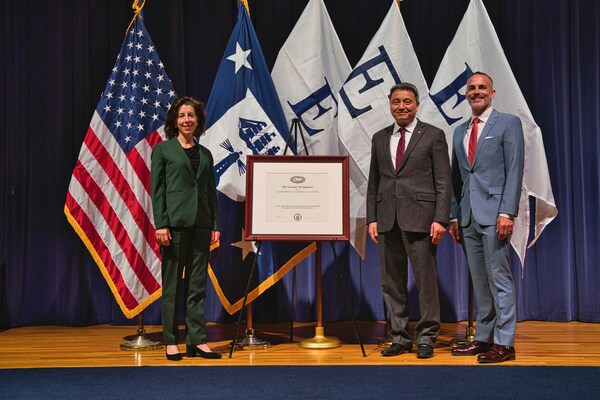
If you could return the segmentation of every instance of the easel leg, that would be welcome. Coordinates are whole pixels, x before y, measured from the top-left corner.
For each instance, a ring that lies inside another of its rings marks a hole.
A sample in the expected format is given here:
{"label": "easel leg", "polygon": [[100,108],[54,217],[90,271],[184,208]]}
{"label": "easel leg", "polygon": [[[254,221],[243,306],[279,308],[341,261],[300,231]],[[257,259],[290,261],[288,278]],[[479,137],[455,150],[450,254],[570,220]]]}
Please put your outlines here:
{"label": "easel leg", "polygon": [[254,271],[257,263],[258,257],[262,243],[260,240],[257,244],[257,249],[255,258],[251,268],[243,301],[238,320],[237,322],[236,333],[229,351],[228,358],[231,358],[239,333],[241,322],[246,304],[249,291]]}
{"label": "easel leg", "polygon": [[355,333],[358,341],[360,345],[363,357],[366,357],[366,354],[360,335],[356,321],[352,311],[352,308],[345,283],[343,279],[343,276],[333,241],[330,242],[330,243],[334,257],[335,262],[339,278],[342,285],[343,293],[347,304],[348,310],[351,316],[354,327]]}

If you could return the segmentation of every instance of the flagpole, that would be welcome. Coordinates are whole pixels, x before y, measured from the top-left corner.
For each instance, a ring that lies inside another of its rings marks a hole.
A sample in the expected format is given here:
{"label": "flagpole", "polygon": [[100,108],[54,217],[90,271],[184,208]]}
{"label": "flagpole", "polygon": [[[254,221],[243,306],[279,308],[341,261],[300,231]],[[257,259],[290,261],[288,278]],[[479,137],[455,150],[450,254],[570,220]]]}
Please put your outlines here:
{"label": "flagpole", "polygon": [[136,338],[130,341],[124,343],[119,346],[123,350],[131,350],[135,351],[140,350],[151,350],[158,349],[163,347],[160,342],[150,340],[145,337],[143,311],[138,314],[138,327],[137,334]]}
{"label": "flagpole", "polygon": [[[245,304],[247,297],[248,288],[244,300],[245,308],[242,304],[242,306],[246,311],[246,324],[245,337],[237,341],[237,331],[234,341],[232,341],[230,345],[231,347],[229,355],[229,358],[231,358],[233,348],[238,349],[243,349],[247,350],[250,349],[267,348],[271,346],[271,342],[257,338],[254,333],[252,312],[253,310],[252,303]],[[249,17],[250,15],[248,0],[237,0],[237,5],[242,4],[246,10]],[[242,310],[240,312],[240,319],[241,321]],[[239,326],[240,321],[238,321],[238,330]],[[256,259],[258,256],[258,250],[257,252]]]}
{"label": "flagpole", "polygon": [[[121,49],[101,97],[93,115],[78,160],[83,168],[74,168],[67,195],[64,211],[68,220],[84,243],[108,284],[123,314],[128,318],[138,317],[137,338],[121,345],[121,349],[128,350],[154,349],[162,347],[161,343],[145,339],[143,309],[161,296],[160,268],[160,251],[157,242],[144,235],[155,227],[151,219],[152,210],[147,208],[150,203],[149,189],[150,177],[149,163],[151,150],[147,143],[156,143],[162,140],[159,132],[164,125],[169,102],[176,93],[145,27],[141,15],[146,0],[134,0],[132,7],[135,13],[127,29]],[[145,99],[145,103],[140,101],[141,88],[147,84],[158,89]],[[116,181],[123,182],[122,189],[116,196],[114,190]],[[122,109],[138,109],[141,113],[125,115]],[[136,135],[130,135],[127,126],[136,126]],[[139,274],[126,274],[134,264]],[[142,248],[150,249],[140,254],[134,250]],[[122,204],[137,204],[137,207],[122,207]],[[128,73],[135,69],[135,74]],[[153,117],[148,117],[152,111]]]}
{"label": "flagpole", "polygon": [[473,324],[473,312],[474,300],[473,285],[471,275],[468,271],[468,313],[467,326],[465,330],[465,338],[456,338],[450,341],[450,347],[453,348],[461,346],[470,344],[474,340],[475,336],[475,328]]}
{"label": "flagpole", "polygon": [[[123,350],[151,350],[158,349],[163,347],[160,342],[150,340],[145,338],[144,319],[142,310],[138,315],[138,326],[136,338],[128,342],[122,343],[119,347]],[[134,11],[134,15],[130,23],[125,32],[127,33],[136,19],[136,18],[141,17],[142,10],[145,5],[145,0],[138,0],[134,0],[132,6],[131,6]]]}

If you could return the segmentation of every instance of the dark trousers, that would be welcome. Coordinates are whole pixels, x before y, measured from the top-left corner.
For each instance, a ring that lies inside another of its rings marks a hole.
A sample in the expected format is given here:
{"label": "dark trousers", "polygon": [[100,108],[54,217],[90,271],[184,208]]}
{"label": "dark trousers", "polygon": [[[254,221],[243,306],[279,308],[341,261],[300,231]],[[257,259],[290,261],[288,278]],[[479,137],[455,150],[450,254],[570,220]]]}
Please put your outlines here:
{"label": "dark trousers", "polygon": [[185,268],[184,290],[185,300],[185,316],[187,331],[186,344],[193,345],[206,343],[204,303],[208,260],[211,232],[210,228],[200,228],[195,226],[186,228],[171,228],[172,242],[168,247],[161,247],[162,259],[162,318],[164,341],[165,345],[178,344],[178,332],[177,311],[180,307],[179,301],[182,277]]}
{"label": "dark trousers", "polygon": [[384,300],[390,318],[391,334],[394,343],[399,343],[410,348],[412,340],[408,332],[409,315],[408,300],[408,260],[410,260],[418,291],[421,318],[415,328],[415,340],[417,344],[434,344],[440,331],[440,312],[436,263],[436,256],[437,246],[432,243],[428,233],[402,231],[396,222],[392,230],[378,233],[381,282]]}

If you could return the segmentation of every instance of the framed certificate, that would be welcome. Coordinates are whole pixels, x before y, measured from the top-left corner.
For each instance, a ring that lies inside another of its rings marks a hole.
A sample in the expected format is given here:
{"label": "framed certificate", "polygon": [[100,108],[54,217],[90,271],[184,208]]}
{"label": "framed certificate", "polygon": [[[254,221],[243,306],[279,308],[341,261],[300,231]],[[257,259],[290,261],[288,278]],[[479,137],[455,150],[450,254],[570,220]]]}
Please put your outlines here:
{"label": "framed certificate", "polygon": [[303,156],[299,155],[281,156],[248,155],[247,160],[245,225],[245,240],[292,241],[330,241],[334,240],[345,241],[349,240],[349,165],[348,156]]}

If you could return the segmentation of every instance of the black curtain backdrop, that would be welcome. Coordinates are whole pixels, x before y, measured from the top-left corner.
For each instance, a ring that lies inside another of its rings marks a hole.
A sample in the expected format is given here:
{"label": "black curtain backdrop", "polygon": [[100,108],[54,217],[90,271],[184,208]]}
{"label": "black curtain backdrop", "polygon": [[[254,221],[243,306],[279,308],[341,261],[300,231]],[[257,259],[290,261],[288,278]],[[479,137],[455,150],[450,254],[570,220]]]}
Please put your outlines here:
{"label": "black curtain backdrop", "polygon": [[[96,264],[62,213],[68,184],[91,117],[111,71],[133,13],[130,0],[66,0],[58,1],[0,0],[0,328],[28,325],[71,325],[136,323],[124,318]],[[528,253],[524,269],[512,262],[518,295],[518,319],[562,321],[600,321],[600,296],[595,292],[600,285],[599,207],[600,97],[600,2],[596,0],[484,0],[513,72],[543,135],[553,189],[559,214]],[[144,21],[178,94],[192,95],[206,101],[226,44],[236,20],[236,1],[146,0]],[[426,79],[429,86],[470,1],[466,0],[406,0],[401,3],[402,14]],[[356,64],[387,13],[392,0],[324,0],[352,67]],[[353,250],[339,248],[354,314],[361,320],[385,319],[379,284],[376,248],[369,244],[366,260],[361,261]],[[272,68],[278,52],[304,8],[308,0],[249,0],[251,17],[268,64]],[[461,250],[446,237],[438,252],[443,321],[455,321],[467,318],[467,270]],[[289,321],[290,274],[255,301],[255,321]],[[324,245],[324,319],[328,321],[349,318],[328,245]],[[299,265],[295,320],[314,320],[314,259]],[[211,287],[207,297],[207,318],[211,321],[231,321],[235,319],[223,311]],[[146,323],[160,323],[160,299],[144,311]],[[418,316],[417,296],[412,290],[411,316]]]}

